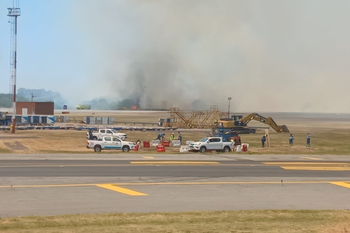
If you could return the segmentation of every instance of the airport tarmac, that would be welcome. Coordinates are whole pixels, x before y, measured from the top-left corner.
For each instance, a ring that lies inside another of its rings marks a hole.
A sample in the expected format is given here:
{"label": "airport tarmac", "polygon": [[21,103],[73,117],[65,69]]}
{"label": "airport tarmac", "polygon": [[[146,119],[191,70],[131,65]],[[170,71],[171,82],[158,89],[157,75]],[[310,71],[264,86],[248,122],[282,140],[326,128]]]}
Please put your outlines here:
{"label": "airport tarmac", "polygon": [[118,154],[118,158],[112,158],[111,154],[100,154],[101,158],[93,159],[94,154],[82,155],[73,154],[57,155],[13,155],[9,154],[0,158],[0,207],[0,217],[39,215],[50,215],[84,213],[143,212],[157,212],[219,210],[282,209],[350,209],[350,159],[346,156],[318,156],[308,157],[301,155],[286,155],[282,156],[270,155],[230,155],[204,156],[199,154],[179,155],[154,154],[140,155]]}

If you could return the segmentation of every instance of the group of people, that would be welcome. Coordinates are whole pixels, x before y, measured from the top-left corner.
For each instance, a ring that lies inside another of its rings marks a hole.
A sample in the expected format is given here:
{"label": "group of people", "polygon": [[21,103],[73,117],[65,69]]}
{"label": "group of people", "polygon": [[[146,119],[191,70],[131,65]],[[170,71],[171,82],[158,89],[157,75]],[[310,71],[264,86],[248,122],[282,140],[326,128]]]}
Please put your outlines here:
{"label": "group of people", "polygon": [[[165,135],[164,133],[160,133],[160,135],[159,133],[156,140],[160,140],[161,141],[165,139]],[[180,131],[178,132],[178,136],[177,140],[179,140],[182,145],[182,135]],[[176,140],[175,135],[173,132],[170,136],[170,141]]]}
{"label": "group of people", "polygon": [[[306,141],[306,147],[310,147],[311,143],[311,136],[308,132],[307,134]],[[293,134],[290,134],[289,137],[289,145],[293,146],[294,142],[294,138]],[[266,146],[265,145],[265,143],[267,139],[267,135],[263,135],[263,137],[261,139],[262,147]]]}
{"label": "group of people", "polygon": [[[308,132],[307,134],[306,141],[306,147],[310,147],[311,143],[311,136]],[[289,145],[293,146],[294,142],[294,136],[291,134],[290,133],[289,140]]]}

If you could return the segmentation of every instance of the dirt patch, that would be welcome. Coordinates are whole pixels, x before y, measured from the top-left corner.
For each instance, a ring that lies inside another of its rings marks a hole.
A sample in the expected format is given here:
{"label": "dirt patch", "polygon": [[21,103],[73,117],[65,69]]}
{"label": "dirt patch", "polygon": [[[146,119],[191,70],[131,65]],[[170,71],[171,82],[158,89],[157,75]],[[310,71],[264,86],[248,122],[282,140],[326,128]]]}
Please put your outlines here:
{"label": "dirt patch", "polygon": [[14,143],[4,142],[4,145],[8,147],[13,150],[27,150],[28,148],[22,145],[20,142],[16,141]]}

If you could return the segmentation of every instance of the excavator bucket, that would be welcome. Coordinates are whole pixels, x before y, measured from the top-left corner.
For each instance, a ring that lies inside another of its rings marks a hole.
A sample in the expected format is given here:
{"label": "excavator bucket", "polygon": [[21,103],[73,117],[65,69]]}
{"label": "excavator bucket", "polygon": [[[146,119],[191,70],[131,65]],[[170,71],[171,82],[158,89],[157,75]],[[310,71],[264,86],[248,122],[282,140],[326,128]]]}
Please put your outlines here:
{"label": "excavator bucket", "polygon": [[283,126],[279,126],[280,132],[287,133],[289,133],[290,132],[287,126],[285,125],[281,125]]}

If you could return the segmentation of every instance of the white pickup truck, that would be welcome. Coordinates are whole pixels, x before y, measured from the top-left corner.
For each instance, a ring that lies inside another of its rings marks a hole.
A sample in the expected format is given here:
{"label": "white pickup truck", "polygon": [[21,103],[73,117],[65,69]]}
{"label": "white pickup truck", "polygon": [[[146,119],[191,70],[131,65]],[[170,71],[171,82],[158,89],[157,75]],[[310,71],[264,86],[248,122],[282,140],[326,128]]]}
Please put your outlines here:
{"label": "white pickup truck", "polygon": [[125,140],[127,137],[128,136],[124,133],[119,133],[117,130],[113,129],[97,129],[99,130],[95,130],[87,132],[86,137],[87,139],[94,140],[101,140],[103,136],[116,136],[120,138],[121,140]]}
{"label": "white pickup truck", "polygon": [[189,152],[190,151],[199,151],[202,153],[206,152],[208,150],[213,150],[226,152],[230,152],[234,147],[234,142],[223,142],[222,137],[208,137],[202,139],[198,142],[194,142],[190,144]]}
{"label": "white pickup truck", "polygon": [[87,142],[87,146],[85,146],[89,149],[93,148],[95,152],[100,152],[103,150],[121,150],[124,152],[128,152],[133,149],[135,148],[135,143],[121,140],[119,137],[108,136],[104,136],[103,138],[102,136],[102,140],[88,140]]}

